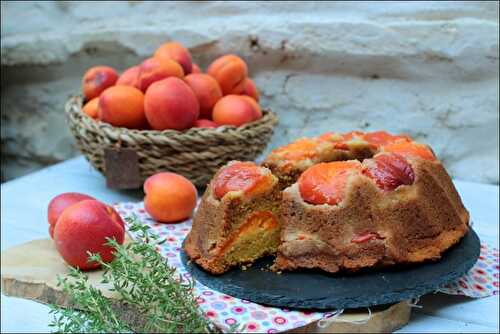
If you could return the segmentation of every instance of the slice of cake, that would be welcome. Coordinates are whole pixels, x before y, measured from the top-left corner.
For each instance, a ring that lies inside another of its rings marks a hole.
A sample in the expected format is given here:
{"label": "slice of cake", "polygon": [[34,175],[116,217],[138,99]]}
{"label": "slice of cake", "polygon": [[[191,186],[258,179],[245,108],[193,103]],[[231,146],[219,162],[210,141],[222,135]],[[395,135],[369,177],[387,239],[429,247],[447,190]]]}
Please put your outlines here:
{"label": "slice of cake", "polygon": [[266,168],[258,166],[252,162],[239,162],[233,161],[219,170],[207,187],[193,221],[193,227],[185,242],[185,250],[189,257],[206,270],[214,274],[220,274],[235,266],[250,263],[267,254],[274,254],[279,244],[280,223],[279,216],[281,193],[278,187],[278,179]]}

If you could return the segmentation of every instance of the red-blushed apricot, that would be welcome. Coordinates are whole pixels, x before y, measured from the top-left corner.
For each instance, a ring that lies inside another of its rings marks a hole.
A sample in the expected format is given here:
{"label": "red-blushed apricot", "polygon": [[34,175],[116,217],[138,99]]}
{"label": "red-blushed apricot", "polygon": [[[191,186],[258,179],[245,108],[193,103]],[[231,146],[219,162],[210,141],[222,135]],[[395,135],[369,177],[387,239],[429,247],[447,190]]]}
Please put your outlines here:
{"label": "red-blushed apricot", "polygon": [[58,195],[52,199],[49,203],[47,212],[49,227],[49,233],[52,239],[53,237],[53,232],[57,221],[60,216],[65,209],[74,204],[84,200],[95,199],[92,197],[84,194],[73,192],[66,192]]}
{"label": "red-blushed apricot", "polygon": [[256,194],[266,190],[272,185],[273,179],[271,173],[266,173],[264,169],[251,162],[234,162],[222,168],[215,178],[212,184],[212,190],[214,195],[217,199],[221,199],[226,193],[234,191],[241,191],[246,195]]}
{"label": "red-blushed apricot", "polygon": [[437,159],[431,149],[426,145],[413,142],[396,142],[398,143],[389,144],[382,147],[382,151],[396,153],[402,155],[403,157],[418,158],[433,161]]}
{"label": "red-blushed apricot", "polygon": [[116,83],[116,85],[120,85],[131,86],[136,88],[141,89],[139,77],[140,75],[140,67],[141,66],[137,65],[131,67],[127,69],[121,74]]}
{"label": "red-blushed apricot", "polygon": [[139,83],[141,91],[146,92],[148,88],[152,83],[171,77],[184,78],[184,73],[182,67],[172,59],[148,58],[140,66]]}
{"label": "red-blushed apricot", "polygon": [[244,91],[245,85],[245,80],[247,77],[248,71],[246,63],[238,56],[230,54],[221,57],[212,62],[208,68],[207,73],[215,78],[219,84],[224,95],[233,94],[240,94]]}
{"label": "red-blushed apricot", "polygon": [[144,94],[136,88],[129,86],[113,86],[104,91],[99,98],[99,112],[98,116],[101,121],[106,122],[114,126],[132,129],[142,129],[146,127],[147,122],[144,110]]}
{"label": "red-blushed apricot", "polygon": [[212,111],[214,106],[222,97],[222,92],[217,81],[209,75],[205,74],[191,74],[183,78],[193,91],[197,98],[199,103],[200,109],[199,117],[211,119],[212,117]]}
{"label": "red-blushed apricot", "polygon": [[84,270],[88,270],[98,268],[100,264],[93,262],[88,262],[88,256],[87,252],[95,253],[99,253],[104,262],[111,262],[114,258],[114,250],[112,247],[105,245],[107,242],[106,238],[115,239],[118,244],[124,243],[125,233],[124,222],[112,207],[106,205],[96,200],[84,200],[72,205],[63,211],[56,223],[54,231],[54,240],[56,248],[65,261],[70,265]]}
{"label": "red-blushed apricot", "polygon": [[229,125],[238,126],[254,121],[257,117],[253,106],[246,99],[239,95],[228,95],[220,99],[213,108],[212,117],[215,122],[220,125]]}
{"label": "red-blushed apricot", "polygon": [[217,128],[218,126],[218,124],[210,120],[204,119],[199,119],[195,121],[193,127],[204,128]]}
{"label": "red-blushed apricot", "polygon": [[[256,86],[253,80],[249,78],[246,78],[244,83],[243,90],[239,92],[240,93],[239,94],[244,95],[251,97],[256,101],[258,102],[260,97],[260,95]],[[238,94],[239,93],[234,92],[231,93],[234,94]]]}
{"label": "red-blushed apricot", "polygon": [[262,111],[260,106],[258,102],[251,97],[250,96],[242,95],[240,96],[249,103],[250,103],[254,111],[254,120],[260,119],[262,116]]}
{"label": "red-blushed apricot", "polygon": [[100,98],[96,97],[87,102],[83,107],[82,110],[85,114],[94,119],[97,119],[98,115],[98,107],[99,99]]}
{"label": "red-blushed apricot", "polygon": [[106,88],[113,86],[116,82],[118,78],[118,73],[112,68],[108,66],[95,66],[87,70],[83,77],[82,82],[82,91],[86,101],[88,101],[94,98],[99,96]]}
{"label": "red-blushed apricot", "polygon": [[305,202],[312,204],[319,205],[323,204],[336,205],[343,199],[348,178],[353,172],[361,171],[361,163],[353,161],[338,161],[334,162],[317,164],[307,169],[299,178],[298,183],[301,196]]}
{"label": "red-blushed apricot", "polygon": [[185,75],[192,73],[192,58],[190,52],[178,42],[169,42],[162,45],[155,51],[154,56],[155,58],[164,59],[170,59],[176,62],[182,66]]}
{"label": "red-blushed apricot", "polygon": [[401,185],[412,185],[415,180],[415,175],[411,166],[404,157],[395,153],[383,153],[377,155],[371,159],[364,160],[365,169],[363,171],[364,174],[373,179],[379,188],[388,191],[394,190]]}
{"label": "red-blushed apricot", "polygon": [[192,69],[191,74],[196,74],[203,73],[203,72],[200,67],[196,64],[193,63],[192,65]]}
{"label": "red-blushed apricot", "polygon": [[403,141],[408,142],[412,140],[407,136],[405,135],[392,135],[385,131],[376,131],[374,132],[370,132],[363,135],[362,136],[363,139],[369,143],[378,147],[384,145],[401,141]]}
{"label": "red-blushed apricot", "polygon": [[144,188],[145,196],[144,201],[145,209],[151,217],[160,222],[167,223],[179,222],[190,217],[196,205],[197,191],[194,185],[186,178],[178,174],[166,172],[162,172],[149,177],[144,184]]}
{"label": "red-blushed apricot", "polygon": [[191,88],[181,79],[175,77],[171,77],[166,79],[153,83],[146,92],[144,103],[146,116],[151,127],[156,130],[163,130],[168,129],[183,130],[192,127],[199,114],[199,104],[195,94]]}

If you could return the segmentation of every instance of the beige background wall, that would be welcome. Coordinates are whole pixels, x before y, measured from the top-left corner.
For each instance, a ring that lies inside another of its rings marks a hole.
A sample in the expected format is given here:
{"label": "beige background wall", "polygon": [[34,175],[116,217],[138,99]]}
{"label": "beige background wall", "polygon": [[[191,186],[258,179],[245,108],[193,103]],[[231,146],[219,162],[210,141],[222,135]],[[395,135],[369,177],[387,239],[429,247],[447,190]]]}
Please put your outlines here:
{"label": "beige background wall", "polygon": [[248,61],[251,72],[262,92],[262,104],[276,110],[281,120],[270,147],[283,144],[300,136],[314,135],[325,131],[370,130],[385,129],[395,132],[405,132],[431,145],[454,177],[464,180],[499,183],[499,95],[498,2],[463,2],[301,3],[216,3],[208,1],[193,3],[151,3],[144,1],[128,1],[119,3],[48,1],[44,2],[2,2],[1,77],[1,120],[2,180],[13,178],[77,154],[65,123],[62,107],[68,96],[78,92],[82,73],[91,65],[108,64],[121,70],[145,58],[165,40],[176,39],[190,48],[197,63],[205,67],[216,56],[230,52],[237,53]]}

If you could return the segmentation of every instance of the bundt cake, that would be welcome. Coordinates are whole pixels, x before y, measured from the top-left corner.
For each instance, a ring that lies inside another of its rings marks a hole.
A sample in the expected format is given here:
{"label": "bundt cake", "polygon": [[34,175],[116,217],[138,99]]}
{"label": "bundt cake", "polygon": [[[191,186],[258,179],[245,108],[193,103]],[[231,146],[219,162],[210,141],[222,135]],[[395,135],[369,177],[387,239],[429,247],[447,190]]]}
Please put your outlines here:
{"label": "bundt cake", "polygon": [[206,190],[193,222],[193,227],[185,243],[186,254],[206,270],[215,274],[223,273],[233,266],[251,262],[266,254],[276,254],[275,270],[294,270],[304,268],[318,268],[332,273],[343,270],[352,271],[368,267],[420,262],[439,258],[443,252],[457,242],[467,233],[469,216],[447,172],[428,146],[414,142],[407,136],[395,136],[382,131],[368,133],[354,132],[343,134],[328,133],[314,138],[305,138],[271,152],[261,166],[246,162],[233,162],[219,170]]}

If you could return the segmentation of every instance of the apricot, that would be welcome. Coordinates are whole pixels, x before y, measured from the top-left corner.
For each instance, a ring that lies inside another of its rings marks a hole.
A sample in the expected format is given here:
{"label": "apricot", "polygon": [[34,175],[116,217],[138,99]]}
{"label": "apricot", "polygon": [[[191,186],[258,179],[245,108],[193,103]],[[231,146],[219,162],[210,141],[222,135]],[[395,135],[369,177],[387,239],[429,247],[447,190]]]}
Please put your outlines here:
{"label": "apricot", "polygon": [[212,184],[212,190],[214,195],[217,199],[221,199],[226,193],[234,191],[241,191],[245,194],[255,194],[269,188],[269,187],[272,182],[272,177],[268,174],[265,173],[263,169],[252,162],[234,162],[222,168],[220,172],[216,176]]}
{"label": "apricot", "polygon": [[262,111],[260,106],[258,102],[253,98],[249,96],[243,95],[241,95],[241,99],[242,98],[252,105],[252,107],[254,110],[255,116],[254,120],[260,119],[262,116]]}
{"label": "apricot", "polygon": [[401,141],[403,141],[408,142],[412,140],[407,136],[405,135],[392,135],[385,131],[377,131],[373,132],[370,132],[363,135],[362,136],[363,139],[369,143],[378,147],[379,146],[385,145]]}
{"label": "apricot", "polygon": [[375,181],[378,187],[383,190],[390,191],[395,189],[401,185],[412,185],[415,180],[415,175],[411,166],[403,156],[393,153],[388,154],[382,153],[371,159],[366,160],[362,163],[367,167],[363,171],[363,173]]}
{"label": "apricot", "polygon": [[184,78],[184,73],[182,67],[172,59],[147,58],[140,66],[139,83],[141,91],[146,92],[149,86],[154,82],[162,80],[166,78],[171,77]]}
{"label": "apricot", "polygon": [[146,117],[144,111],[144,94],[136,88],[129,86],[113,86],[104,91],[99,98],[99,112],[98,116],[101,121],[106,122],[114,126],[132,129],[142,129],[146,127],[147,123]]}
{"label": "apricot", "polygon": [[212,62],[208,68],[207,73],[215,78],[218,82],[224,95],[233,94],[241,94],[244,90],[248,71],[246,63],[238,56],[231,54],[220,57],[213,62]]}
{"label": "apricot", "polygon": [[348,177],[353,173],[361,170],[361,166],[359,162],[351,161],[338,161],[327,163],[321,163],[308,168],[299,178],[298,182],[300,195],[307,203],[318,205],[324,204],[335,205],[342,201],[347,183]]}
{"label": "apricot", "polygon": [[141,89],[140,81],[139,79],[140,71],[140,67],[139,65],[128,68],[124,71],[117,80],[116,85],[120,85],[131,86],[136,88]]}
{"label": "apricot", "polygon": [[217,102],[213,109],[212,117],[215,122],[220,125],[230,125],[239,126],[254,121],[258,116],[252,104],[242,96],[238,95],[228,95],[225,96]]}
{"label": "apricot", "polygon": [[167,172],[162,172],[149,177],[144,184],[144,188],[145,196],[144,201],[145,209],[151,217],[160,222],[167,223],[178,222],[190,217],[196,205],[197,195],[197,191],[194,185],[186,178],[178,174]]}
{"label": "apricot", "polygon": [[203,72],[200,67],[196,64],[193,63],[192,65],[192,69],[191,74],[196,74],[203,73]]}
{"label": "apricot", "polygon": [[193,127],[204,128],[217,128],[218,126],[218,124],[210,120],[204,119],[199,119],[195,121]]}
{"label": "apricot", "polygon": [[209,75],[205,74],[191,74],[183,78],[193,91],[197,98],[199,103],[200,109],[200,117],[209,119],[212,118],[212,110],[214,106],[222,97],[222,92],[217,81]]}
{"label": "apricot", "polygon": [[179,130],[183,130],[192,127],[199,114],[199,104],[195,94],[191,88],[181,79],[175,77],[172,77],[153,83],[146,92],[145,97],[144,104],[146,116],[151,127],[156,130],[174,129]]}
{"label": "apricot", "polygon": [[190,52],[178,42],[169,42],[160,46],[154,53],[154,57],[160,59],[169,59],[174,61],[181,65],[181,66],[185,75],[192,73],[192,58]]}
{"label": "apricot", "polygon": [[58,219],[64,210],[70,206],[81,201],[85,200],[94,199],[93,197],[83,194],[74,192],[66,192],[58,195],[52,199],[49,203],[47,213],[48,220],[49,226],[49,233],[52,239],[53,238],[53,234],[56,223]]}
{"label": "apricot", "polygon": [[278,155],[283,159],[288,160],[299,160],[311,158],[314,158],[317,154],[316,148],[318,147],[318,141],[312,138],[304,138],[296,140],[296,141],[285,146],[283,146],[273,150],[272,153]]}
{"label": "apricot", "polygon": [[82,89],[86,102],[94,98],[99,96],[106,88],[113,86],[116,82],[118,78],[118,73],[112,68],[108,66],[95,66],[87,70],[83,77],[82,82]]}
{"label": "apricot", "polygon": [[82,270],[88,270],[98,268],[99,264],[95,262],[88,262],[88,256],[87,252],[95,253],[99,253],[104,262],[111,262],[114,258],[114,250],[112,247],[105,245],[107,242],[106,238],[115,239],[118,244],[122,244],[125,237],[125,233],[124,222],[113,208],[102,203],[96,200],[83,200],[65,209],[57,221],[54,231],[54,239],[56,248],[66,262],[71,266],[80,268]]}
{"label": "apricot", "polygon": [[385,152],[391,152],[399,154],[405,157],[415,158],[419,158],[432,161],[436,160],[435,156],[431,149],[426,145],[413,142],[399,142],[383,146],[382,149]]}
{"label": "apricot", "polygon": [[97,119],[98,115],[98,108],[99,98],[97,97],[92,99],[83,106],[82,110],[85,114],[94,119]]}
{"label": "apricot", "polygon": [[[251,97],[256,101],[258,102],[260,97],[260,95],[256,86],[253,80],[249,78],[246,78],[244,84],[243,89],[240,93],[241,95],[245,95]],[[234,91],[233,94],[237,94]]]}

